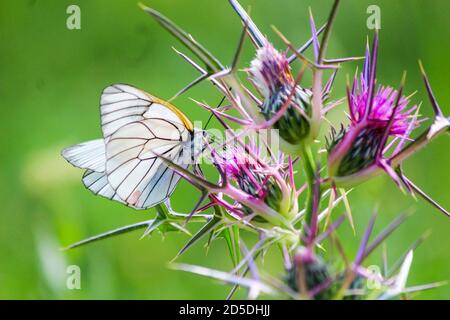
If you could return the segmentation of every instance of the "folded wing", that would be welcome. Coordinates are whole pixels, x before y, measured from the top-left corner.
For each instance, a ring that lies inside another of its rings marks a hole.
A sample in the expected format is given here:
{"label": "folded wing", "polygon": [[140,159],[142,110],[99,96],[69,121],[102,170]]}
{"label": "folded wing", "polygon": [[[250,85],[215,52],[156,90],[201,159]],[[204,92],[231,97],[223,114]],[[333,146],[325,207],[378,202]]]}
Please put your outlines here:
{"label": "folded wing", "polygon": [[151,207],[167,199],[173,192],[180,178],[173,170],[164,165],[160,157],[164,157],[186,168],[189,165],[181,163],[182,155],[187,142],[191,140],[192,124],[178,109],[168,103],[132,86],[121,84],[115,84],[104,89],[101,98],[101,118],[103,138],[79,144],[63,150],[62,155],[73,165],[80,168],[87,169],[83,177],[83,183],[93,193],[138,209],[143,209]]}
{"label": "folded wing", "polygon": [[81,143],[67,148],[62,151],[62,156],[70,163],[74,166],[79,168],[92,170],[98,172],[105,172],[105,162],[106,158],[105,153],[105,144],[103,139],[98,139],[90,141]]}
{"label": "folded wing", "polygon": [[136,208],[143,209],[150,207],[167,199],[173,191],[179,179],[177,174],[162,163],[161,156],[175,162],[179,162],[185,145],[191,138],[191,124],[176,108],[161,100],[133,87],[125,85],[115,85],[105,89],[101,101],[102,128],[106,144],[106,174],[108,182],[119,198],[128,205]]}

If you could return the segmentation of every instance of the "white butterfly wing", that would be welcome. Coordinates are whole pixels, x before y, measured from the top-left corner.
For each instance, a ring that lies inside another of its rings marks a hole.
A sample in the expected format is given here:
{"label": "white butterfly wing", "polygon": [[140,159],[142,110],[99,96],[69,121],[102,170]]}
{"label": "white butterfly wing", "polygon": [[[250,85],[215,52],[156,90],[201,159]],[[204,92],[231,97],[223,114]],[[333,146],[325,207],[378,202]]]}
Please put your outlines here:
{"label": "white butterfly wing", "polygon": [[84,185],[92,192],[97,195],[113,200],[123,203],[125,202],[119,197],[115,191],[110,185],[107,178],[106,174],[103,172],[98,172],[90,170],[86,170],[82,180]]}
{"label": "white butterfly wing", "polygon": [[62,151],[63,157],[70,163],[76,167],[84,169],[87,169],[84,174],[82,180],[84,185],[94,194],[102,196],[111,200],[115,200],[124,203],[117,195],[113,188],[110,185],[107,179],[105,171],[106,159],[104,139],[99,139],[78,144],[67,148]]}
{"label": "white butterfly wing", "polygon": [[104,89],[100,99],[101,122],[103,134],[106,142],[111,135],[123,126],[134,121],[139,121],[144,119],[143,115],[152,103],[152,101],[148,95],[138,89],[127,85],[118,84],[112,85]]}
{"label": "white butterfly wing", "polygon": [[[154,175],[146,185],[134,206],[136,208],[148,208],[153,206],[164,201],[170,197],[179,181],[180,177],[176,172],[164,165],[160,165],[158,169]],[[187,165],[180,164],[185,168],[187,168]],[[173,161],[177,163],[178,159],[175,159]]]}
{"label": "white butterfly wing", "polygon": [[[143,209],[152,207],[166,200],[173,192],[180,178],[180,176],[166,166],[161,165],[142,191],[141,195],[134,205],[124,202],[117,194],[111,186],[105,173],[96,172],[91,170],[86,171],[83,177],[83,183],[90,191],[97,195],[126,204],[137,209]],[[182,166],[185,168],[188,166],[184,165]]]}
{"label": "white butterfly wing", "polygon": [[120,202],[138,209],[143,209],[151,207],[167,199],[173,192],[179,180],[180,176],[163,164],[159,155],[171,160],[185,168],[189,166],[180,162],[183,150],[183,144],[190,139],[192,126],[187,118],[173,106],[147,93],[129,85],[115,84],[104,89],[101,98],[101,120],[104,139],[93,140],[73,146],[63,150],[62,155],[73,165],[80,168],[87,169],[83,177],[83,183],[92,193]]}
{"label": "white butterfly wing", "polygon": [[[181,113],[177,112],[175,108],[171,109],[167,103],[141,90],[129,85],[121,84],[116,84],[107,87],[103,91],[100,102],[102,131],[106,142],[108,141],[111,135],[124,126],[130,123],[150,119],[157,118],[164,119],[173,123],[181,124],[188,121]],[[189,122],[188,124],[190,130],[192,125]]]}
{"label": "white butterfly wing", "polygon": [[99,139],[81,143],[67,148],[62,151],[62,156],[70,163],[74,166],[80,168],[85,169],[89,169],[98,172],[105,172],[105,144],[103,139]]}
{"label": "white butterfly wing", "polygon": [[150,119],[142,121],[128,124],[120,129],[112,135],[106,147],[106,172],[110,186],[117,192],[119,197],[129,205],[136,207],[144,206],[148,203],[153,203],[152,197],[152,193],[146,194],[152,188],[149,184],[157,173],[160,167],[166,168],[159,156],[162,156],[173,161],[179,158],[179,156],[183,149],[182,141],[188,138],[186,132],[184,138],[180,131],[174,129],[173,124],[167,121],[160,119]]}
{"label": "white butterfly wing", "polygon": [[164,165],[158,156],[162,156],[173,161],[179,161],[185,142],[189,141],[191,135],[186,125],[186,121],[179,112],[158,99],[136,88],[125,85],[115,85],[105,89],[101,101],[102,127],[106,144],[106,174],[109,185],[127,205],[141,209],[145,209],[163,201],[172,193],[179,179],[178,175]]}

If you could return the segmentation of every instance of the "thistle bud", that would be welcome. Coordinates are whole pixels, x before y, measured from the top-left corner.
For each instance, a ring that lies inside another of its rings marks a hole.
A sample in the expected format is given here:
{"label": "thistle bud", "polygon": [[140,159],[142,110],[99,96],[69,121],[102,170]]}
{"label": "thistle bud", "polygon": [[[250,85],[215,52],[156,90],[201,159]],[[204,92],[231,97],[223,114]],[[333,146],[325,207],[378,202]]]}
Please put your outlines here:
{"label": "thistle bud", "polygon": [[[310,90],[304,89],[296,84],[292,75],[288,60],[285,55],[279,52],[267,41],[264,46],[257,50],[257,56],[251,63],[250,73],[251,77],[263,96],[264,100],[261,106],[261,111],[267,121],[269,121],[274,117],[279,118],[273,125],[274,128],[279,130],[280,137],[289,143],[295,145],[299,143],[308,136],[310,129],[310,124],[308,118],[311,114],[311,94]],[[283,114],[278,116],[280,109]],[[282,108],[286,108],[284,112]]]}
{"label": "thistle bud", "polygon": [[356,275],[349,287],[348,290],[351,293],[344,296],[344,300],[360,300],[364,298],[364,293],[363,295],[364,290],[367,286],[367,279],[360,275]]}
{"label": "thistle bud", "polygon": [[[319,300],[328,299],[332,297],[331,292],[326,285],[327,281],[329,281],[330,277],[329,269],[327,265],[321,258],[317,256],[309,249],[302,247],[298,249],[294,259],[292,268],[288,272],[286,282],[292,289],[300,293]],[[323,290],[319,289],[324,286]]]}

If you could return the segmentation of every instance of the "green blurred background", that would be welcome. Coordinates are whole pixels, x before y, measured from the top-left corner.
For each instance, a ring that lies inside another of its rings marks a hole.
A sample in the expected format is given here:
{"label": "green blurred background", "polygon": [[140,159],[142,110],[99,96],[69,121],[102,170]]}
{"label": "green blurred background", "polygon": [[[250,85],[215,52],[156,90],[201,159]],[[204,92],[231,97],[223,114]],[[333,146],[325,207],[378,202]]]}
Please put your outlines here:
{"label": "green blurred background", "polygon": [[[0,131],[0,185],[2,206],[0,216],[0,298],[40,299],[49,298],[83,299],[188,298],[220,299],[225,297],[230,287],[194,275],[168,270],[167,265],[187,239],[186,235],[170,234],[163,238],[160,234],[141,240],[139,231],[63,253],[59,248],[81,239],[116,227],[150,218],[154,214],[152,210],[138,212],[91,194],[80,183],[82,172],[70,166],[58,154],[63,147],[100,136],[98,101],[101,90],[109,84],[118,82],[133,84],[163,98],[169,98],[198,74],[178,57],[170,47],[183,48],[136,5],[136,1],[76,0],[0,1]],[[398,85],[403,69],[408,71],[407,92],[419,91],[412,101],[424,101],[423,114],[430,116],[430,107],[420,79],[417,60],[422,58],[444,113],[449,114],[450,92],[450,45],[449,0],[394,0],[343,0],[332,37],[329,57],[363,54],[366,36],[371,34],[366,25],[368,4],[377,4],[381,7],[382,21],[379,81],[392,85]],[[408,286],[450,279],[449,220],[427,204],[402,194],[387,177],[380,177],[354,190],[350,196],[357,232],[355,237],[347,225],[339,231],[349,255],[353,256],[364,227],[374,206],[380,205],[380,216],[376,226],[377,231],[402,211],[414,208],[416,213],[386,242],[391,262],[425,231],[432,230],[432,234],[416,252]],[[223,62],[229,64],[242,27],[226,0],[152,0],[144,2],[167,15],[191,33]],[[309,38],[308,7],[312,8],[318,24],[326,20],[332,0],[241,0],[244,6],[251,5],[253,19],[275,44],[282,47],[270,26],[275,24],[292,42],[300,44]],[[449,184],[449,141],[444,136],[407,162],[405,168],[411,178],[445,207],[450,209]],[[228,270],[232,267],[224,245],[220,241],[215,243],[207,255],[201,244],[192,248],[180,261]],[[191,97],[214,104],[220,99],[219,94],[206,83],[174,101],[191,119],[205,120],[208,115],[187,98]],[[176,209],[188,211],[195,201],[194,192],[186,183],[181,183],[175,194],[173,203]],[[81,290],[66,290],[66,267],[75,264],[81,267]],[[72,3],[81,7],[81,30],[68,30],[66,9]],[[344,96],[345,74],[352,74],[359,62],[343,67],[334,91],[335,97]],[[448,285],[417,296],[425,299],[450,298]],[[279,273],[278,254],[268,255],[266,263]],[[343,106],[330,117],[337,122],[345,118]],[[376,252],[368,263],[380,264],[382,253]],[[247,63],[252,55],[248,42],[243,63]],[[236,297],[245,297],[241,290]]]}

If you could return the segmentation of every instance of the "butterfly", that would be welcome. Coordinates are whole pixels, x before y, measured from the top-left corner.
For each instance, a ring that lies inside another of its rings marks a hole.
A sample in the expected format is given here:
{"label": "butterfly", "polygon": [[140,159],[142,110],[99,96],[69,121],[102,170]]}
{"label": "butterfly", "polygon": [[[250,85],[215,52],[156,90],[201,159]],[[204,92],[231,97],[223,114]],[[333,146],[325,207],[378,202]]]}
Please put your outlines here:
{"label": "butterfly", "polygon": [[164,201],[170,197],[181,177],[163,162],[161,156],[186,169],[193,160],[193,149],[196,133],[202,131],[195,131],[191,122],[181,111],[171,104],[148,93],[129,85],[123,84],[114,84],[104,89],[100,99],[101,122],[103,138],[82,143],[67,148],[62,151],[62,156],[74,166],[86,170],[82,179],[85,186],[95,194],[123,203],[136,209],[144,209],[152,207]]}

